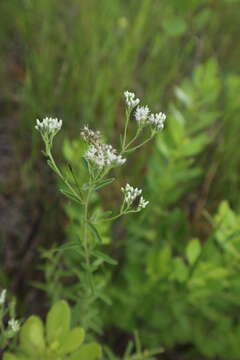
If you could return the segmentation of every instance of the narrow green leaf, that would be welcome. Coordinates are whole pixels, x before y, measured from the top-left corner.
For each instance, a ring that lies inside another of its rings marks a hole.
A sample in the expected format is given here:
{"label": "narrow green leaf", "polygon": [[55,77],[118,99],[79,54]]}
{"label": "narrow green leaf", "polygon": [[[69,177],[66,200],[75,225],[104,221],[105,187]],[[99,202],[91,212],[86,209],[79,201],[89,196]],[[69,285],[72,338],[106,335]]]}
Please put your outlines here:
{"label": "narrow green leaf", "polygon": [[100,251],[95,250],[91,253],[96,257],[99,258],[112,265],[117,265],[118,263],[118,262],[109,256],[104,253],[103,253]]}
{"label": "narrow green leaf", "polygon": [[76,241],[71,241],[67,242],[67,243],[60,246],[57,250],[58,251],[64,251],[68,250],[79,249],[81,247],[79,243]]}
{"label": "narrow green leaf", "polygon": [[186,249],[186,255],[189,263],[192,265],[194,264],[201,252],[201,248],[202,249],[198,239],[192,239],[188,245]]}
{"label": "narrow green leaf", "polygon": [[114,178],[110,178],[106,179],[99,181],[94,184],[94,188],[95,190],[100,189],[100,188],[105,186],[111,183],[116,179]]}
{"label": "narrow green leaf", "polygon": [[102,243],[102,239],[97,229],[91,222],[87,222],[88,225],[90,229],[95,236],[96,240],[101,243]]}
{"label": "narrow green leaf", "polygon": [[68,191],[64,189],[60,188],[60,192],[65,196],[71,200],[77,202],[77,203],[82,205],[82,203],[75,195]]}
{"label": "narrow green leaf", "polygon": [[89,165],[87,160],[83,157],[81,159],[83,165],[85,169],[89,172]]}
{"label": "narrow green leaf", "polygon": [[50,159],[48,159],[47,162],[48,165],[56,174],[57,172],[55,168]]}

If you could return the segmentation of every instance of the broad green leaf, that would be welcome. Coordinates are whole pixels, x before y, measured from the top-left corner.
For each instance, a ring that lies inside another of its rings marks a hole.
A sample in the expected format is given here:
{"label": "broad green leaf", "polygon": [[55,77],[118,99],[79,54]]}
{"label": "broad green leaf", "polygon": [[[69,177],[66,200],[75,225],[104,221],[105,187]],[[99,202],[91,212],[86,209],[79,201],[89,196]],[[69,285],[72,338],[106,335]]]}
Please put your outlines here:
{"label": "broad green leaf", "polygon": [[191,138],[185,138],[183,143],[178,151],[179,153],[179,157],[183,157],[194,156],[201,152],[209,141],[209,137],[205,134],[200,134],[193,139]]}
{"label": "broad green leaf", "polygon": [[178,257],[174,259],[173,264],[173,271],[171,275],[172,278],[180,282],[180,283],[186,281],[189,273],[188,267],[186,265],[180,257]]}
{"label": "broad green leaf", "polygon": [[198,239],[192,239],[188,245],[186,249],[186,254],[188,261],[191,265],[193,265],[199,256],[201,252],[202,248],[200,244]]}
{"label": "broad green leaf", "polygon": [[69,306],[66,301],[60,301],[56,303],[55,303],[50,310],[47,316],[46,327],[46,331],[47,339],[49,344],[55,340],[59,340],[63,336],[67,335],[69,331],[70,327],[70,318],[71,314]]}
{"label": "broad green leaf", "polygon": [[71,353],[78,349],[79,347],[83,342],[85,334],[84,330],[81,328],[73,328],[68,334],[63,337],[59,351],[60,354],[63,355]]}
{"label": "broad green leaf", "polygon": [[183,103],[188,107],[191,107],[192,103],[192,99],[191,96],[184,91],[185,90],[179,87],[176,87],[175,90],[176,97]]}
{"label": "broad green leaf", "polygon": [[12,354],[7,352],[3,354],[3,360],[29,360],[29,357],[21,354]]}
{"label": "broad green leaf", "polygon": [[172,252],[170,247],[166,246],[159,251],[158,256],[158,262],[159,276],[164,275],[170,271],[172,262]]}
{"label": "broad green leaf", "polygon": [[101,347],[96,343],[90,343],[82,346],[81,347],[76,353],[70,356],[68,360],[98,360],[101,356],[102,352],[101,351]]}
{"label": "broad green leaf", "polygon": [[21,349],[29,355],[34,355],[38,354],[40,355],[44,353],[45,349],[44,331],[44,327],[42,322],[40,318],[36,316],[30,316],[32,317],[28,318],[22,327],[20,331],[20,345]]}
{"label": "broad green leaf", "polygon": [[183,18],[174,16],[171,19],[167,18],[163,21],[163,27],[165,31],[169,36],[173,37],[177,37],[182,35],[186,32],[187,28],[187,26],[186,22]]}
{"label": "broad green leaf", "polygon": [[19,358],[14,355],[10,353],[4,353],[3,358],[3,360],[18,360]]}
{"label": "broad green leaf", "polygon": [[169,131],[173,140],[175,145],[180,147],[183,141],[185,136],[184,120],[182,115],[178,109],[172,107],[172,113],[168,120],[168,125]]}
{"label": "broad green leaf", "polygon": [[112,265],[117,265],[118,263],[118,262],[109,256],[99,251],[95,250],[91,253],[98,258],[99,258],[108,263]]}

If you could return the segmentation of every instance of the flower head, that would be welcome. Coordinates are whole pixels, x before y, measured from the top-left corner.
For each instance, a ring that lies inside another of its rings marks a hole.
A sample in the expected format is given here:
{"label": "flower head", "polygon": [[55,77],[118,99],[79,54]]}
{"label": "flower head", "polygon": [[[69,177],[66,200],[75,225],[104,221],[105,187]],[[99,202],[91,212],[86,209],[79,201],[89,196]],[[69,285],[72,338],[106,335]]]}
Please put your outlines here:
{"label": "flower head", "polygon": [[140,101],[138,98],[136,98],[134,93],[127,91],[125,91],[124,94],[126,103],[129,108],[132,109],[138,105]]}
{"label": "flower head", "polygon": [[101,133],[98,131],[94,131],[90,129],[89,128],[88,126],[84,126],[80,133],[80,134],[84,139],[87,142],[91,144],[94,144],[99,141],[101,137]]}
{"label": "flower head", "polygon": [[124,201],[125,201],[127,205],[131,205],[136,198],[142,193],[142,190],[137,188],[135,188],[131,186],[127,183],[124,188],[123,186],[121,189],[121,190],[124,194]]}
{"label": "flower head", "polygon": [[18,332],[20,328],[20,326],[19,321],[14,319],[15,318],[13,318],[9,320],[8,323],[9,326],[13,332]]}
{"label": "flower head", "polygon": [[146,206],[149,202],[145,200],[144,199],[141,195],[141,198],[140,196],[142,192],[142,189],[135,188],[131,186],[128,184],[126,184],[125,187],[122,187],[121,190],[123,192],[124,196],[125,210],[129,210],[129,209],[134,207],[134,202],[140,197],[135,211],[139,211],[144,208],[146,207]]}
{"label": "flower head", "polygon": [[148,117],[150,111],[148,106],[139,106],[136,108],[135,115],[134,113],[135,118],[139,125],[145,125],[147,121]]}
{"label": "flower head", "polygon": [[35,129],[39,131],[41,134],[44,140],[45,141],[50,143],[51,144],[55,135],[59,132],[62,126],[62,121],[61,119],[59,120],[56,118],[47,117],[43,119],[42,122],[38,119],[36,121]]}
{"label": "flower head", "polygon": [[141,196],[138,206],[137,210],[139,211],[145,208],[149,203],[150,202],[146,200]]}
{"label": "flower head", "polygon": [[115,149],[110,145],[106,144],[102,142],[100,132],[95,132],[86,126],[85,126],[81,132],[81,134],[86,141],[90,145],[89,148],[85,154],[85,158],[94,163],[97,167],[102,168],[108,166],[113,166],[111,167],[119,166],[125,163],[126,159],[119,155]]}
{"label": "flower head", "polygon": [[164,123],[166,119],[166,115],[164,113],[160,112],[161,113],[151,114],[148,118],[148,123],[153,126],[156,130],[162,130],[164,127]]}
{"label": "flower head", "polygon": [[5,302],[6,298],[6,294],[7,290],[5,289],[3,289],[0,295],[0,305],[3,305]]}

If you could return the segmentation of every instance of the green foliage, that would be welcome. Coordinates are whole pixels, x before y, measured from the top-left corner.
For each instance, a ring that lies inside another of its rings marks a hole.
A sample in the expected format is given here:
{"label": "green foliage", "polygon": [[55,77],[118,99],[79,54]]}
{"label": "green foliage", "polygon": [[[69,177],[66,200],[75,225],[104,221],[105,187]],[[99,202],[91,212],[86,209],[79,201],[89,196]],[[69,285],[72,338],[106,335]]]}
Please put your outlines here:
{"label": "green foliage", "polygon": [[[238,359],[240,339],[239,324],[237,320],[237,310],[239,306],[240,287],[238,286],[240,241],[239,222],[239,216],[234,213],[226,202],[222,202],[216,215],[212,220],[213,230],[208,239],[201,244],[198,239],[190,240],[183,252],[178,255],[173,254],[171,247],[160,244],[151,249],[147,244],[133,256],[129,256],[128,261],[118,287],[115,278],[112,294],[116,307],[112,309],[110,317],[113,323],[117,322],[123,329],[133,329],[139,323],[145,324],[140,328],[144,341],[154,346],[160,341],[163,346],[170,347],[179,344],[193,343],[195,347],[195,355],[201,354],[211,358],[219,356],[224,359]],[[138,271],[144,262],[146,267],[144,272]],[[122,285],[126,290],[126,297],[121,291]],[[117,315],[121,311],[121,318]],[[171,333],[167,330],[171,328]]]}
{"label": "green foliage", "polygon": [[20,339],[19,344],[14,354],[5,352],[3,358],[5,360],[26,360],[30,358],[36,360],[64,360],[62,359],[71,360],[98,360],[101,356],[101,349],[99,345],[95,343],[82,344],[84,340],[85,334],[83,328],[78,328],[70,329],[70,318],[71,312],[68,304],[64,301],[60,301],[55,303],[48,313],[45,327],[40,318],[36,316],[29,317],[24,323],[20,331]]}

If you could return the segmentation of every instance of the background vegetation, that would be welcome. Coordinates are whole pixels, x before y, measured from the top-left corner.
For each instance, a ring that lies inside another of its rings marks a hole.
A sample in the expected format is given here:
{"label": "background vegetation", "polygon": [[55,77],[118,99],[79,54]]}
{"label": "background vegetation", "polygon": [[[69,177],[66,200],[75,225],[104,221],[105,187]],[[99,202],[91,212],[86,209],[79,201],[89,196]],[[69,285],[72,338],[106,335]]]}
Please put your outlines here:
{"label": "background vegetation", "polygon": [[[239,276],[240,238],[240,199],[239,192],[240,144],[239,99],[240,77],[240,48],[238,44],[240,2],[236,0],[131,0],[80,1],[76,0],[11,0],[0,3],[0,96],[1,112],[0,135],[0,202],[1,254],[0,285],[9,289],[17,298],[19,316],[25,317],[30,314],[45,316],[51,304],[63,298],[71,302],[75,321],[89,331],[91,337],[110,347],[116,356],[121,356],[137,328],[143,347],[163,346],[165,350],[159,359],[240,359],[240,280]],[[58,138],[56,154],[59,159],[63,157],[81,170],[78,155],[78,143],[80,128],[87,123],[103,132],[116,145],[122,128],[123,101],[122,94],[125,89],[133,90],[155,111],[165,111],[168,116],[164,132],[160,133],[153,144],[133,155],[130,163],[119,176],[119,185],[101,193],[92,206],[97,211],[102,212],[101,199],[106,209],[115,206],[119,199],[119,187],[125,180],[143,188],[150,205],[142,212],[99,229],[107,252],[118,261],[118,266],[105,266],[105,276],[99,274],[99,287],[104,286],[104,299],[93,306],[83,299],[76,278],[69,273],[69,268],[77,274],[78,262],[73,250],[55,253],[55,247],[73,240],[79,233],[78,213],[76,207],[61,197],[57,191],[56,180],[46,165],[40,150],[42,146],[34,128],[35,119],[48,115],[58,116],[64,120],[64,130]]]}

